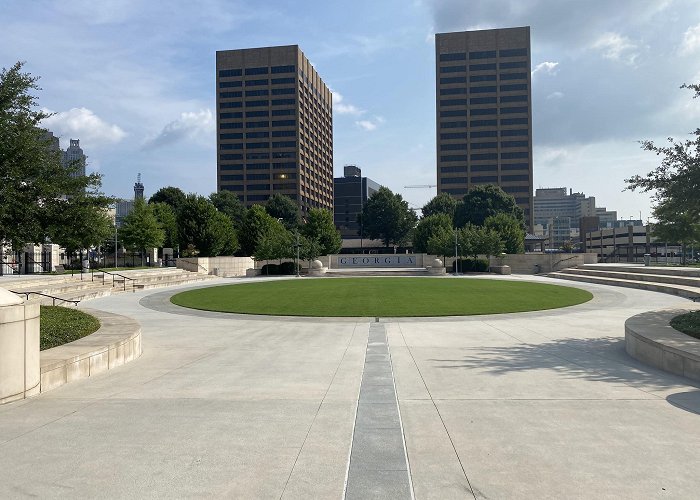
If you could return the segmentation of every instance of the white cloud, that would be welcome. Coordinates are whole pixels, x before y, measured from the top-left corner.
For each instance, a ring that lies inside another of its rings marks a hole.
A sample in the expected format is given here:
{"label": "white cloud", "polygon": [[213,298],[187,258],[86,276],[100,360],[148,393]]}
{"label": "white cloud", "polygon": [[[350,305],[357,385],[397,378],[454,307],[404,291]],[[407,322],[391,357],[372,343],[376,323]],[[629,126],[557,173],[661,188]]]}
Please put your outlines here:
{"label": "white cloud", "polygon": [[178,119],[172,121],[165,126],[158,135],[149,139],[143,144],[142,149],[146,150],[158,148],[167,145],[187,140],[203,138],[211,142],[211,136],[214,134],[216,125],[212,111],[208,109],[195,112],[183,112]]}
{"label": "white cloud", "polygon": [[700,50],[700,24],[693,27],[689,27],[685,33],[683,42],[680,48],[680,53],[683,55],[689,55],[694,53]]}
{"label": "white cloud", "polygon": [[332,89],[330,89],[332,93],[332,99],[333,109],[335,113],[340,114],[347,114],[355,116],[359,116],[365,113],[365,111],[360,109],[355,106],[351,104],[345,103],[342,95],[336,91]]}
{"label": "white cloud", "polygon": [[376,129],[377,125],[371,121],[367,120],[359,120],[361,121],[356,121],[355,124],[361,128],[367,131],[372,131]]}
{"label": "white cloud", "polygon": [[[70,110],[56,113],[42,121],[42,125],[64,139],[73,138],[82,140],[88,147],[94,147],[107,144],[120,142],[128,134],[117,125],[107,123],[87,108],[72,108]],[[45,112],[51,113],[51,111],[44,109]]]}
{"label": "white cloud", "polygon": [[617,33],[609,32],[602,35],[593,43],[592,48],[601,51],[604,58],[615,61],[621,61],[627,64],[634,64],[639,55],[638,45],[629,38]]}
{"label": "white cloud", "polygon": [[552,93],[548,95],[547,95],[546,99],[551,100],[556,99],[560,99],[564,97],[564,95],[563,93],[559,91],[556,91]]}
{"label": "white cloud", "polygon": [[534,70],[532,70],[532,76],[534,76],[538,73],[545,73],[549,75],[555,75],[557,72],[557,68],[559,64],[558,62],[552,62],[546,61],[541,63],[537,64]]}

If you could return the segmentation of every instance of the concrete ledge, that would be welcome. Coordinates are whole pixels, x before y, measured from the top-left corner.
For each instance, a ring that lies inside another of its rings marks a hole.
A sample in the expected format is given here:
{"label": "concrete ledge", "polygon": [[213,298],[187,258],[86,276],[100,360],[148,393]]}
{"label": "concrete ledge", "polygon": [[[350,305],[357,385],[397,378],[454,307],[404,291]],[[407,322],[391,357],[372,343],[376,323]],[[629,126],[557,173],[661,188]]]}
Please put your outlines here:
{"label": "concrete ledge", "polygon": [[66,383],[88,377],[124,364],[140,356],[142,352],[141,339],[141,328],[139,323],[131,318],[107,312],[89,309],[81,309],[85,312],[98,318],[102,325],[95,333],[67,344],[50,349],[41,352],[40,369],[40,391],[45,392],[60,386]]}
{"label": "concrete ledge", "polygon": [[693,310],[676,309],[668,310],[651,311],[631,317],[625,323],[625,336],[626,350],[630,356],[654,367],[671,373],[689,378],[695,381],[700,381],[700,340],[681,333],[671,327],[670,322],[673,317]]}

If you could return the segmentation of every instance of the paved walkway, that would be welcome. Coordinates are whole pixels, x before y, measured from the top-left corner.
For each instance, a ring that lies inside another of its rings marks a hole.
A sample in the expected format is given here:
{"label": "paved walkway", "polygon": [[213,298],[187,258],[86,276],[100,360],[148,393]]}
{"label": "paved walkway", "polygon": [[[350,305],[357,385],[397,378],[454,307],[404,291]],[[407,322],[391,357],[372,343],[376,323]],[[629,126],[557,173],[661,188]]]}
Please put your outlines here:
{"label": "paved walkway", "polygon": [[[133,317],[143,324],[144,355],[130,364],[25,401],[0,406],[0,497],[141,498],[217,497],[238,498],[342,498],[347,484],[350,497],[353,477],[364,477],[349,458],[362,456],[353,437],[374,428],[361,413],[368,352],[381,360],[381,335],[368,344],[371,320],[264,319],[184,311],[172,315],[164,298],[168,292],[139,292],[90,301],[84,305]],[[691,498],[697,495],[700,479],[694,464],[700,463],[700,389],[686,380],[647,368],[624,353],[624,319],[651,308],[693,306],[689,301],[652,292],[565,282],[595,292],[595,300],[572,308],[523,314],[428,320],[381,321],[386,333],[401,420],[388,415],[386,420],[403,426],[410,487],[416,498]],[[393,469],[385,463],[376,463],[376,471]],[[378,366],[374,373],[388,374]]]}

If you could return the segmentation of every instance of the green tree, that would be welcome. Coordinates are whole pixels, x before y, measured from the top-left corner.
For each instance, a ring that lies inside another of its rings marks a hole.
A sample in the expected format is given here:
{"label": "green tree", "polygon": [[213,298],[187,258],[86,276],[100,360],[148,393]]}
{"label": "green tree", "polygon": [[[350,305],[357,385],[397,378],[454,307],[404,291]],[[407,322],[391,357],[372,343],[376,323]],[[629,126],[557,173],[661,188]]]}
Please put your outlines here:
{"label": "green tree", "polygon": [[457,208],[458,202],[450,195],[446,193],[440,193],[429,201],[422,209],[422,217],[424,218],[439,214],[444,214],[450,217],[450,221],[453,221],[456,208]]}
{"label": "green tree", "polygon": [[240,201],[237,195],[227,190],[223,190],[217,193],[212,193],[209,198],[210,200],[216,208],[218,210],[228,216],[232,221],[236,230],[240,230],[242,227],[246,212],[246,208]]}
{"label": "green tree", "polygon": [[653,214],[657,221],[652,227],[652,233],[657,240],[672,243],[681,243],[682,264],[685,264],[686,245],[693,243],[700,243],[700,221],[696,215],[692,213],[684,207],[678,207],[674,201],[670,200],[664,200],[654,207]]}
{"label": "green tree", "polygon": [[451,228],[441,227],[429,237],[427,244],[427,253],[434,255],[439,255],[444,257],[449,256],[454,256],[454,239],[455,241],[454,233],[455,229]]}
{"label": "green tree", "polygon": [[386,247],[404,244],[417,221],[417,216],[409,207],[400,194],[395,194],[386,187],[382,187],[366,201],[360,216],[363,223],[363,237],[368,237],[372,239],[381,239]]}
{"label": "green tree", "polygon": [[413,247],[416,252],[426,253],[430,253],[428,249],[428,242],[432,236],[444,230],[450,230],[452,227],[452,218],[446,213],[439,212],[432,215],[424,216],[418,223],[413,233]]}
{"label": "green tree", "polygon": [[270,221],[264,226],[259,234],[258,240],[255,248],[254,255],[255,260],[269,260],[291,258],[295,255],[294,246],[294,235],[288,231],[280,221],[270,217]]}
{"label": "green tree", "polygon": [[[28,243],[44,243],[47,239],[73,241],[94,241],[100,232],[101,216],[111,200],[98,192],[102,181],[99,175],[76,175],[79,165],[61,166],[60,151],[52,146],[39,122],[51,115],[36,110],[37,98],[31,93],[40,90],[37,84],[38,78],[22,72],[23,63],[18,62],[9,69],[0,70],[0,241],[9,242],[16,250]],[[70,238],[65,224],[76,225]],[[78,216],[78,222],[71,220],[71,216]]]}
{"label": "green tree", "polygon": [[162,246],[165,236],[165,234],[156,217],[152,206],[147,204],[143,200],[137,199],[133,211],[125,217],[120,231],[122,240],[128,249],[141,251],[141,260],[143,265],[143,256],[147,248],[157,248]]}
{"label": "green tree", "polygon": [[168,204],[160,202],[148,204],[153,207],[153,212],[159,225],[164,232],[164,236],[163,247],[170,248],[175,248],[179,245],[178,234],[178,226],[176,213],[172,207]]}
{"label": "green tree", "polygon": [[498,233],[506,253],[513,254],[524,253],[525,249],[524,245],[525,233],[519,221],[511,215],[504,213],[499,214],[487,217],[484,222],[484,227],[494,230]]}
{"label": "green tree", "polygon": [[237,251],[239,247],[237,235],[230,218],[218,211],[208,199],[194,194],[186,195],[185,200],[178,213],[179,238],[181,246],[199,251],[199,255],[211,257],[222,255],[231,255]]}
{"label": "green tree", "polygon": [[270,216],[276,219],[281,219],[282,222],[287,229],[292,230],[299,226],[299,208],[297,204],[287,196],[279,194],[275,194],[266,202],[265,209]]}
{"label": "green tree", "polygon": [[[318,239],[314,238],[307,238],[306,236],[300,235],[299,238],[299,259],[304,260],[311,261],[316,259],[322,255],[328,255],[328,253],[323,251]],[[330,253],[336,253],[335,251]]]}
{"label": "green tree", "polygon": [[263,206],[259,205],[254,205],[247,210],[240,236],[241,250],[243,255],[250,256],[256,255],[256,249],[263,234],[266,233],[271,226],[279,221],[269,215]]}
{"label": "green tree", "polygon": [[516,203],[514,197],[504,192],[499,186],[489,185],[478,186],[470,190],[464,197],[462,202],[458,204],[455,212],[454,223],[456,227],[462,227],[468,223],[479,226],[483,225],[487,217],[503,213],[513,216],[520,224],[523,229],[525,228],[524,215],[522,210]]}
{"label": "green tree", "polygon": [[[663,217],[668,217],[662,225],[672,224],[673,211],[695,223],[700,221],[700,167],[700,127],[690,133],[695,137],[684,141],[677,141],[672,138],[668,138],[668,146],[658,146],[652,141],[641,141],[642,149],[652,152],[661,158],[660,165],[645,175],[636,175],[626,180],[627,189],[653,193],[654,202],[661,206],[660,212]],[[694,99],[700,97],[700,84],[685,84],[680,87],[695,91]]]}
{"label": "green tree", "polygon": [[176,214],[184,203],[186,198],[185,193],[179,188],[171,186],[161,188],[150,197],[148,201],[149,204],[160,203],[165,203],[171,206]]}
{"label": "green tree", "polygon": [[62,200],[60,214],[55,217],[49,227],[52,242],[66,248],[67,255],[71,255],[75,252],[99,246],[114,234],[114,230],[111,218],[107,214],[100,206],[96,206],[90,196],[83,195],[68,199]]}
{"label": "green tree", "polygon": [[470,256],[477,260],[479,255],[483,255],[488,256],[501,254],[503,247],[500,236],[495,230],[481,226],[477,226],[472,224],[467,224],[462,228],[457,230],[458,252],[459,256]]}
{"label": "green tree", "polygon": [[[309,240],[317,241],[320,255],[336,254],[342,248],[342,237],[334,225],[333,216],[330,211],[322,209],[310,209],[306,218],[306,222],[300,229],[302,235]],[[314,258],[318,257],[317,254]]]}

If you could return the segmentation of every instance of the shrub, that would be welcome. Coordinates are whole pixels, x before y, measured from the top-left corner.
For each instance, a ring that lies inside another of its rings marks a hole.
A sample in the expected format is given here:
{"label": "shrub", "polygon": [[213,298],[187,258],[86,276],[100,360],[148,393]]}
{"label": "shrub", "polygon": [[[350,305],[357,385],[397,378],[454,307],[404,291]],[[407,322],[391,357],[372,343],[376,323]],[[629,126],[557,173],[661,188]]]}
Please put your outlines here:
{"label": "shrub", "polygon": [[277,264],[265,264],[261,269],[261,275],[276,275],[280,274],[279,271],[279,267],[281,267]]}
{"label": "shrub", "polygon": [[[487,272],[489,267],[489,262],[485,259],[473,259],[470,258],[466,259],[461,259],[457,261],[458,267],[458,272]],[[453,263],[452,272],[455,271]]]}
{"label": "shrub", "polygon": [[286,275],[291,275],[296,274],[296,270],[295,263],[293,262],[283,262],[279,267],[279,274]]}

